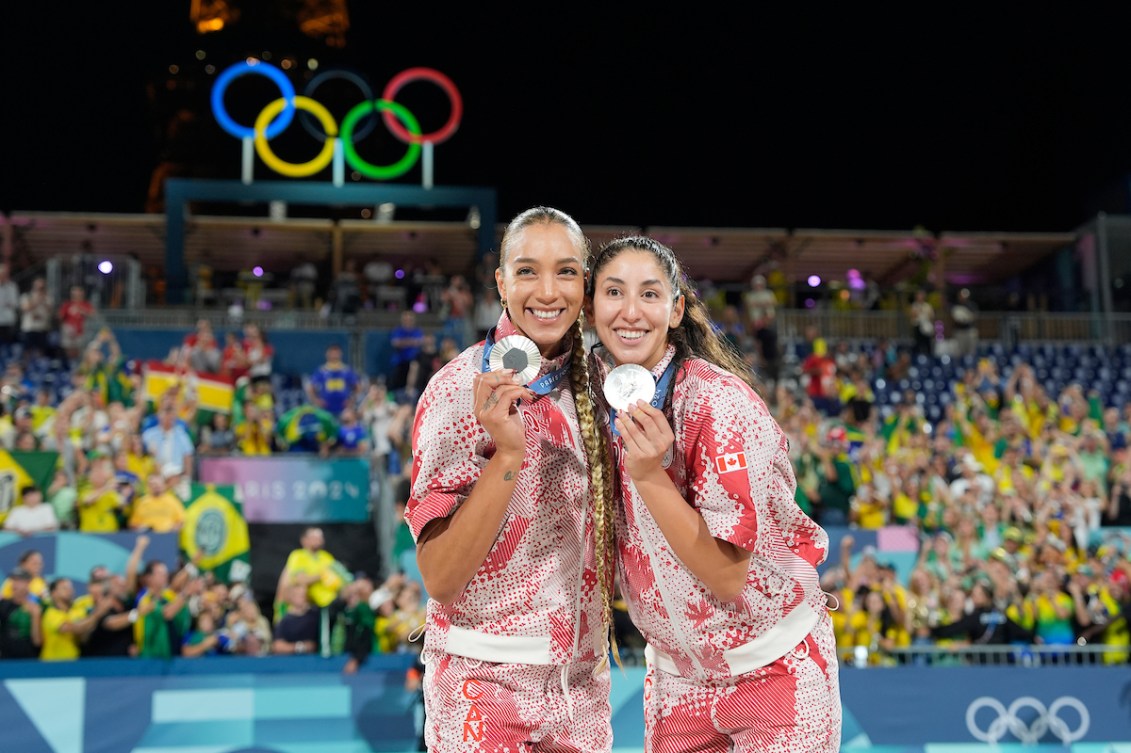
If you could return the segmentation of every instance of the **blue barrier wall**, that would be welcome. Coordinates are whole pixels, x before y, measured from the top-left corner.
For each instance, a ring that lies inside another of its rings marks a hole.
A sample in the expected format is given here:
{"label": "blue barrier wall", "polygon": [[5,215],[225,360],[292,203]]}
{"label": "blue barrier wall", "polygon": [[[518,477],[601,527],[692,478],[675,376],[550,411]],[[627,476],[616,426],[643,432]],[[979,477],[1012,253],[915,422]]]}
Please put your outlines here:
{"label": "blue barrier wall", "polygon": [[[352,753],[413,750],[416,738],[413,697],[404,690],[407,655],[377,656],[355,676],[341,674],[342,658],[298,657],[263,658],[223,657],[170,661],[114,659],[56,663],[0,660],[0,750],[27,753]],[[961,753],[965,751],[1052,751],[1086,753],[1131,751],[1131,669],[1126,667],[992,668],[906,668],[842,670],[844,713],[843,749],[888,753]],[[625,753],[642,750],[642,668],[613,672],[614,750]]]}
{"label": "blue barrier wall", "polygon": [[389,331],[383,329],[365,332],[363,342],[364,366],[369,375],[382,374],[391,375],[393,348],[391,344]]}
{"label": "blue barrier wall", "polygon": [[[122,574],[139,533],[133,531],[113,534],[96,534],[71,531],[61,531],[23,537],[11,532],[0,532],[0,576],[4,576],[17,566],[19,558],[28,550],[36,550],[43,556],[43,578],[49,582],[54,578],[66,577],[72,580],[79,595],[85,593],[91,568],[100,565]],[[143,567],[149,560],[161,560],[171,571],[178,565],[179,535],[175,533],[148,533],[149,544],[139,565]]]}

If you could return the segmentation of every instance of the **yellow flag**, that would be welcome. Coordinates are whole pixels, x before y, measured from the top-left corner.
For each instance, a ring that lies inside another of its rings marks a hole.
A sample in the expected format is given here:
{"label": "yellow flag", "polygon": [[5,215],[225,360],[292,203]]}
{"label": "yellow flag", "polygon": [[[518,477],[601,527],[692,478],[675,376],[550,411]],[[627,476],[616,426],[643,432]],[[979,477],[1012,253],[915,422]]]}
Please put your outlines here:
{"label": "yellow flag", "polygon": [[180,535],[181,548],[189,560],[195,562],[200,569],[214,571],[221,580],[243,580],[236,573],[246,570],[250,545],[248,527],[232,485],[193,484],[194,493],[186,508],[186,519]]}
{"label": "yellow flag", "polygon": [[5,450],[0,449],[0,524],[5,519],[11,508],[21,502],[21,490],[26,486],[34,484],[33,480],[23,467]]}

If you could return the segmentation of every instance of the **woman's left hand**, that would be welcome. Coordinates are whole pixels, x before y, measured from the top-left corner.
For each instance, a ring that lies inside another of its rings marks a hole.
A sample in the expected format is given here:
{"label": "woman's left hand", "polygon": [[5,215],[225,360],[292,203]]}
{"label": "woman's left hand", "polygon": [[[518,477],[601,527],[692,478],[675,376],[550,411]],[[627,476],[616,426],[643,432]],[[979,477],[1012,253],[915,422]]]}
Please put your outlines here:
{"label": "woman's left hand", "polygon": [[662,460],[674,444],[674,434],[664,414],[650,404],[641,400],[635,406],[617,413],[617,429],[623,439],[625,454],[625,468],[630,477],[637,481],[643,480],[653,473],[663,472]]}

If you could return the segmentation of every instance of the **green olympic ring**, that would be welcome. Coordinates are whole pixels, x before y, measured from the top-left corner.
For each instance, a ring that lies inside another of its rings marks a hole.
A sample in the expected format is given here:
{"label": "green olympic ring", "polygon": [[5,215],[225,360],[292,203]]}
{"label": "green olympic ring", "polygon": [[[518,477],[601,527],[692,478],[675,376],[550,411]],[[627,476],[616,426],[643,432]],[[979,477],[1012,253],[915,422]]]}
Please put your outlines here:
{"label": "green olympic ring", "polygon": [[362,158],[357,152],[352,137],[354,128],[361,119],[372,112],[391,112],[406,126],[409,132],[415,136],[420,136],[422,132],[417,119],[402,105],[393,101],[381,99],[370,102],[362,102],[352,108],[342,121],[340,134],[347,162],[362,175],[377,180],[385,180],[398,177],[408,171],[415,163],[421,151],[420,141],[411,141],[404,156],[396,162],[384,167],[371,164]]}

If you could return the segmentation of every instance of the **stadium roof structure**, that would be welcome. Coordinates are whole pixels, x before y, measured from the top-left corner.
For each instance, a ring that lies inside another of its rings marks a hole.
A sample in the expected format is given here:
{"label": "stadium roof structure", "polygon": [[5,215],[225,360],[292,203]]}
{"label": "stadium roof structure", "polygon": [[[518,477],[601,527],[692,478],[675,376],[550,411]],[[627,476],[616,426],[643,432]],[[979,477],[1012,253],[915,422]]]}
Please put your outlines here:
{"label": "stadium roof structure", "polygon": [[[1000,283],[1026,271],[1075,243],[1077,233],[957,232],[759,228],[593,226],[585,228],[595,248],[616,236],[633,233],[648,233],[676,250],[693,279],[736,284],[776,262],[792,281],[816,274],[826,279],[843,279],[851,268],[888,286],[911,279],[924,261],[937,261],[948,284],[975,285]],[[276,280],[300,262],[355,258],[359,267],[376,257],[396,264],[415,265],[431,259],[446,273],[464,273],[476,258],[477,233],[468,221],[380,221],[369,219],[286,218],[195,215],[187,222],[184,245],[186,265],[204,262],[216,270],[238,271],[258,264],[275,273]],[[144,266],[161,268],[165,260],[166,216],[158,214],[106,214],[17,211],[9,215],[16,251],[35,262],[82,253],[132,256]]]}
{"label": "stadium roof structure", "polygon": [[922,263],[940,261],[942,276],[951,285],[997,284],[1026,271],[1076,242],[1076,233],[1044,233],[976,232],[934,234],[923,231],[796,229],[718,229],[649,227],[646,231],[677,251],[694,277],[720,282],[745,280],[776,262],[790,280],[801,280],[813,273],[827,279],[844,279],[852,269],[885,285],[894,285],[912,278]]}

